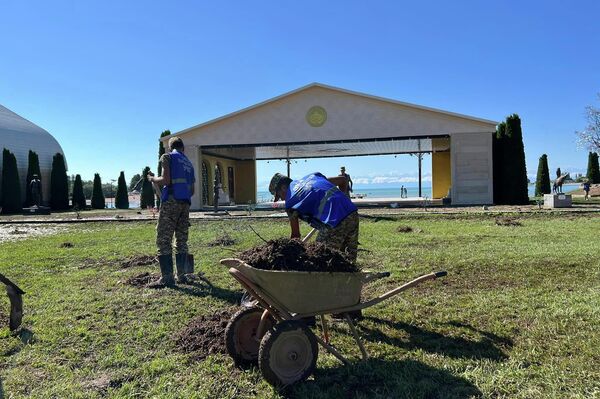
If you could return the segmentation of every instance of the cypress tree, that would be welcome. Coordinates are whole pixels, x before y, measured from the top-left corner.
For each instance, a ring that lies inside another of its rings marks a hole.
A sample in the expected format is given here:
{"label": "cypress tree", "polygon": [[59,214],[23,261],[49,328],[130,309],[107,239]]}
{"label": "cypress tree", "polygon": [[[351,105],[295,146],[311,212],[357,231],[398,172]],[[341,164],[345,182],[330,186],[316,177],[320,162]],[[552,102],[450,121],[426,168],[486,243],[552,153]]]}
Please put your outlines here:
{"label": "cypress tree", "polygon": [[81,175],[77,174],[74,181],[73,188],[72,203],[73,207],[77,207],[80,210],[84,210],[87,206],[85,197],[83,189],[83,182],[82,184]]}
{"label": "cypress tree", "polygon": [[[158,158],[159,160],[157,170],[158,176],[162,176],[162,165],[160,161],[161,156],[165,153],[165,149],[163,146],[161,141],[159,139],[159,145]],[[161,133],[160,138],[167,136],[171,134],[170,130],[166,130]]]}
{"label": "cypress tree", "polygon": [[520,117],[516,114],[512,114],[506,118],[506,136],[508,139],[507,143],[506,154],[510,157],[510,161],[504,165],[506,175],[507,203],[513,205],[521,205],[529,203],[527,183],[527,176],[525,160],[525,156]]}
{"label": "cypress tree", "polygon": [[33,175],[36,174],[41,182],[42,178],[39,163],[39,158],[36,152],[29,150],[28,159],[28,169],[26,178],[25,183],[25,191],[26,195],[25,202],[25,206],[31,206],[34,202],[32,197],[30,184],[33,179]]}
{"label": "cypress tree", "polygon": [[586,177],[591,184],[600,184],[600,174],[599,157],[598,153],[590,152],[588,158],[588,164]]}
{"label": "cypress tree", "polygon": [[21,191],[18,173],[16,158],[6,147],[3,151],[2,172],[1,174],[2,178],[1,197],[2,213],[8,214],[9,213],[16,213],[22,211]]}
{"label": "cypress tree", "polygon": [[68,178],[66,171],[66,168],[63,155],[59,153],[56,153],[53,158],[50,185],[51,190],[50,197],[50,204],[52,209],[57,210],[64,210],[69,208]]}
{"label": "cypress tree", "polygon": [[140,202],[140,207],[143,209],[147,208],[148,206],[153,207],[155,206],[155,199],[152,184],[147,180],[147,176],[150,170],[151,169],[147,166],[143,169],[142,176],[144,177],[142,185],[141,195]]}
{"label": "cypress tree", "polygon": [[91,205],[93,209],[104,209],[106,204],[105,203],[105,198],[102,189],[102,185],[100,176],[97,172],[94,176],[93,184],[93,188],[91,201]]}
{"label": "cypress tree", "polygon": [[115,199],[115,207],[118,209],[128,209],[129,207],[128,193],[124,173],[122,170],[118,179],[118,184],[117,191]]}
{"label": "cypress tree", "polygon": [[535,197],[543,196],[545,194],[550,194],[551,192],[549,173],[547,158],[547,154],[543,154],[539,160],[535,190]]}
{"label": "cypress tree", "polygon": [[494,203],[499,204],[504,204],[506,200],[505,189],[504,191],[505,179],[505,168],[504,166],[506,161],[505,157],[506,151],[505,149],[506,145],[506,122],[501,122],[497,127],[496,133],[493,137],[493,175],[494,183],[493,181],[494,191]]}

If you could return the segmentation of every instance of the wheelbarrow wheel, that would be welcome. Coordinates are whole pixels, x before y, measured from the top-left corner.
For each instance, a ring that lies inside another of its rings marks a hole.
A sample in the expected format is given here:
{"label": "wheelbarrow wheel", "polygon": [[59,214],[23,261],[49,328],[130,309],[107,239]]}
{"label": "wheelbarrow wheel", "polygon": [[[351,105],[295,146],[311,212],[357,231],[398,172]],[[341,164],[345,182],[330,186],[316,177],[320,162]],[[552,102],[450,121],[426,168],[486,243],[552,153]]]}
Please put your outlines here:
{"label": "wheelbarrow wheel", "polygon": [[301,321],[290,320],[279,323],[264,336],[261,342],[259,353],[259,367],[266,381],[278,388],[282,388],[306,380],[313,372],[316,365],[318,354],[318,347],[316,339],[312,331]]}
{"label": "wheelbarrow wheel", "polygon": [[[244,367],[257,364],[260,344],[260,339],[256,335],[264,309],[256,307],[242,309],[234,314],[226,326],[225,335],[225,339],[226,349],[228,353],[234,360],[236,365]],[[273,318],[269,317],[266,321],[264,328],[265,332],[272,328],[275,323]]]}

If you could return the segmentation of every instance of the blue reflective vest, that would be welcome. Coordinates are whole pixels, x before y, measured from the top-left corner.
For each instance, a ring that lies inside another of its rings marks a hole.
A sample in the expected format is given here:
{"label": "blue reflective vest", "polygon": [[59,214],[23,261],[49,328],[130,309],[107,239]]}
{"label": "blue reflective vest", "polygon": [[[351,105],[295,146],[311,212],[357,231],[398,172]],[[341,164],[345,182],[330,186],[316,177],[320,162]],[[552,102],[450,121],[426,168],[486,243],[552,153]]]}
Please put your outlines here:
{"label": "blue reflective vest", "polygon": [[335,227],[351,213],[357,211],[356,207],[346,195],[340,191],[338,187],[328,181],[326,177],[320,173],[316,172],[300,179],[292,181],[286,194],[285,205],[286,209],[298,212],[299,217],[314,227],[319,229],[325,226]]}
{"label": "blue reflective vest", "polygon": [[163,202],[167,201],[170,197],[176,200],[191,203],[191,200],[193,185],[195,181],[193,165],[184,154],[173,150],[170,154],[170,170],[171,184],[168,186],[163,186],[161,193],[161,201]]}

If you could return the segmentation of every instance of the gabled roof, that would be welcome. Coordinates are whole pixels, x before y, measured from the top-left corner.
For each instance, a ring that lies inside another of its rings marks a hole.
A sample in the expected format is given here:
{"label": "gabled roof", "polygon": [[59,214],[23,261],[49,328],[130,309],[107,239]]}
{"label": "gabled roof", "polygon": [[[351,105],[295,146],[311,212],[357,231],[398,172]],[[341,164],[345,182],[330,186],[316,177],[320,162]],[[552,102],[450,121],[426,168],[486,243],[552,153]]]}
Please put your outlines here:
{"label": "gabled roof", "polygon": [[500,122],[475,117],[433,108],[409,103],[381,97],[331,86],[316,82],[309,84],[256,104],[188,128],[164,137],[159,140],[165,141],[172,137],[184,134],[197,129],[205,127],[247,112],[264,106],[290,96],[316,87],[336,92],[374,100],[424,111],[432,112],[466,120],[495,126]]}

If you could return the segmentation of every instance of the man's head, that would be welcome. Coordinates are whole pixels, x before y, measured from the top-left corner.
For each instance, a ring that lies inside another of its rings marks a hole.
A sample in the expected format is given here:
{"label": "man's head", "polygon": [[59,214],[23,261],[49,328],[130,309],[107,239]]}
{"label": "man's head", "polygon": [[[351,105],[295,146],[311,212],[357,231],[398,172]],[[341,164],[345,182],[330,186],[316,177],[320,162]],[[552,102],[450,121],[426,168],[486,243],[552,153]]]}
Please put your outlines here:
{"label": "man's head", "polygon": [[184,150],[184,145],[182,139],[179,137],[174,137],[168,140],[168,146],[171,151],[176,150],[179,152],[183,152]]}
{"label": "man's head", "polygon": [[287,190],[291,181],[293,181],[288,177],[280,173],[276,173],[272,178],[269,187],[269,192],[275,196],[275,201],[285,198]]}
{"label": "man's head", "polygon": [[341,173],[345,173],[345,166],[341,166],[340,171],[341,169]]}
{"label": "man's head", "polygon": [[36,174],[33,174],[32,177],[33,179],[37,179],[40,177]]}

